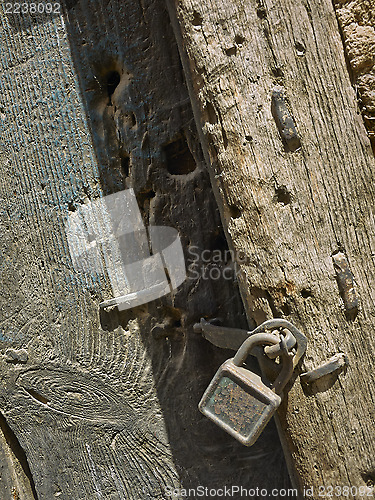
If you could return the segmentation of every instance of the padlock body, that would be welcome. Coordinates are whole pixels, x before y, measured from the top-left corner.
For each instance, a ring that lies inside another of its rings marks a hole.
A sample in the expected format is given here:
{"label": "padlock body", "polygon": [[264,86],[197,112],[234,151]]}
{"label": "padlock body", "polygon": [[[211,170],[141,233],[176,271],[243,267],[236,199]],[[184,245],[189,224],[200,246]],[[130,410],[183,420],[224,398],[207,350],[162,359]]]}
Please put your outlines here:
{"label": "padlock body", "polygon": [[207,417],[246,446],[251,446],[257,439],[278,408],[281,402],[281,397],[272,391],[261,379],[258,375],[244,368],[234,365],[233,359],[229,359],[220,367],[204,394],[199,404],[199,410]]}

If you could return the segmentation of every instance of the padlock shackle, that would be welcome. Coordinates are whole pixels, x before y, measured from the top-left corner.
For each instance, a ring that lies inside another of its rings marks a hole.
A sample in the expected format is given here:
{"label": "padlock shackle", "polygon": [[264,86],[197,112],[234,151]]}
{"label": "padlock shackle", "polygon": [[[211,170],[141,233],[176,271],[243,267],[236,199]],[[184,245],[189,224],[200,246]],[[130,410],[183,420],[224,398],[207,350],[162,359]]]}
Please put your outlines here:
{"label": "padlock shackle", "polygon": [[[247,357],[255,346],[262,345],[275,345],[280,343],[279,337],[273,334],[264,332],[252,335],[241,345],[233,359],[233,364],[239,367],[243,365]],[[280,394],[293,373],[293,360],[286,349],[281,355],[282,361],[282,368],[280,373],[272,385],[272,389],[278,394]]]}
{"label": "padlock shackle", "polygon": [[280,340],[276,335],[269,333],[263,333],[265,332],[252,335],[245,340],[238,350],[233,359],[233,363],[237,366],[241,366],[245,361],[247,357],[251,352],[254,347],[260,345],[274,345],[279,344]]}
{"label": "padlock shackle", "polygon": [[292,356],[286,351],[281,354],[282,362],[282,367],[281,371],[276,379],[272,385],[272,390],[274,390],[276,394],[281,394],[282,391],[287,383],[290,379],[293,373],[294,369]]}

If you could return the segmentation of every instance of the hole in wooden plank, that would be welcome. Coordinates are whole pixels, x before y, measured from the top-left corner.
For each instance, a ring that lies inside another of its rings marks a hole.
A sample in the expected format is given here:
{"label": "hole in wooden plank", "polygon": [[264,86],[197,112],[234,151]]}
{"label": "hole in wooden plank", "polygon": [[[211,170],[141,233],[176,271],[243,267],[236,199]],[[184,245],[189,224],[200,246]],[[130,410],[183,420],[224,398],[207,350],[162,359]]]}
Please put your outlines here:
{"label": "hole in wooden plank", "polygon": [[261,6],[257,8],[257,15],[259,19],[265,19],[267,16],[267,12],[265,8],[266,7]]}
{"label": "hole in wooden plank", "polygon": [[237,48],[234,46],[232,47],[231,47],[227,49],[225,49],[225,54],[228,56],[235,56],[237,52]]}
{"label": "hole in wooden plank", "polygon": [[274,77],[279,78],[281,78],[285,75],[280,67],[273,67],[271,70]]}
{"label": "hole in wooden plank", "polygon": [[375,485],[375,470],[365,473],[362,474],[362,477],[364,481],[369,488],[373,488]]}
{"label": "hole in wooden plank", "polygon": [[241,212],[239,208],[235,205],[230,205],[229,208],[231,217],[235,219],[240,217],[241,216]]}
{"label": "hole in wooden plank", "polygon": [[291,200],[291,195],[286,186],[284,185],[283,185],[278,187],[275,191],[275,201],[285,206],[286,205],[290,204]]}
{"label": "hole in wooden plank", "polygon": [[188,174],[192,172],[196,169],[196,163],[192,155],[187,143],[186,139],[182,134],[179,138],[163,147],[163,151],[165,155],[166,161],[166,166],[169,173],[173,175],[184,175]]}
{"label": "hole in wooden plank", "polygon": [[128,155],[124,155],[122,156],[121,157],[121,168],[124,179],[125,178],[129,177],[130,173],[130,158]]}
{"label": "hole in wooden plank", "polygon": [[111,71],[107,76],[107,90],[108,96],[110,99],[119,84],[121,79],[120,74],[116,71]]}
{"label": "hole in wooden plank", "polygon": [[312,294],[311,290],[304,288],[306,289],[302,289],[300,293],[301,293],[301,296],[305,299],[306,299],[312,296]]}
{"label": "hole in wooden plank", "polygon": [[197,27],[201,26],[203,21],[203,17],[196,11],[194,11],[193,16],[192,24]]}
{"label": "hole in wooden plank", "polygon": [[239,46],[243,46],[241,45],[245,42],[245,38],[244,37],[240,35],[236,35],[235,40],[235,44]]}
{"label": "hole in wooden plank", "polygon": [[296,51],[298,56],[300,57],[304,56],[306,52],[306,48],[299,42],[296,42],[295,45]]}

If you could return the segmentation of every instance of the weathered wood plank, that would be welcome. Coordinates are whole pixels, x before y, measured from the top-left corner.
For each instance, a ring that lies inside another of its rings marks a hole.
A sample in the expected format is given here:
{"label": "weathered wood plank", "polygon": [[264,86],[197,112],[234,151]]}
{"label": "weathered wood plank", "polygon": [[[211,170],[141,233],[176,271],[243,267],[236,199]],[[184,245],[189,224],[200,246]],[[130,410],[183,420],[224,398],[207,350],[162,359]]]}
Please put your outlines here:
{"label": "weathered wood plank", "polygon": [[[176,46],[162,2],[80,1],[63,17],[23,18],[1,14],[1,72],[0,227],[1,241],[0,350],[0,409],[25,453],[37,494],[41,499],[144,498],[165,498],[166,487],[232,486],[276,488],[289,485],[282,454],[272,425],[254,449],[245,449],[210,424],[197,410],[198,402],[213,373],[227,355],[212,347],[191,329],[200,316],[222,318],[226,325],[246,326],[244,311],[234,280],[206,280],[202,270],[231,265],[223,260],[215,265],[211,252],[227,250],[220,219],[199,145]],[[64,225],[68,213],[87,201],[131,186],[135,189],[145,222],[178,227],[191,264],[197,264],[198,276],[192,273],[177,294],[127,312],[99,312],[98,302],[111,297],[110,285],[103,276],[85,277],[74,270],[69,256]],[[8,362],[7,349],[26,349],[28,357]],[[205,249],[211,251],[209,262],[195,261],[188,248],[198,254]],[[8,485],[0,493],[6,497]]]}
{"label": "weathered wood plank", "polygon": [[[194,109],[224,224],[234,249],[245,253],[248,261],[240,263],[239,283],[248,316],[259,322],[275,316],[288,318],[309,336],[309,346],[303,369],[311,369],[340,351],[348,356],[350,364],[346,374],[323,380],[310,389],[302,386],[297,378],[281,412],[282,425],[295,466],[300,487],[314,486],[316,499],[319,486],[352,486],[372,489],[375,477],[374,450],[374,348],[374,244],[374,158],[358,108],[345,63],[342,43],[332,3],[328,1],[223,1],[169,0],[168,4],[179,43]],[[282,87],[291,115],[295,121],[302,147],[296,151],[286,149],[272,114],[272,92]],[[333,258],[339,252],[345,255],[355,281],[355,290],[360,302],[359,313],[346,311],[336,279],[337,264]]]}

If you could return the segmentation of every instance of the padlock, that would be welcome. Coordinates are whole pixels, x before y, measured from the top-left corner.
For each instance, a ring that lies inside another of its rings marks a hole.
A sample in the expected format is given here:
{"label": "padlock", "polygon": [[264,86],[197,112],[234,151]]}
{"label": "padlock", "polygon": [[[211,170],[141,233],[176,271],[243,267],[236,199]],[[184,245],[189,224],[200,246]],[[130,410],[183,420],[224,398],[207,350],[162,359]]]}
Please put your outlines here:
{"label": "padlock", "polygon": [[248,338],[240,347],[235,356],[222,364],[204,394],[199,404],[199,410],[206,416],[247,447],[253,445],[278,408],[282,400],[281,394],[283,389],[293,373],[293,360],[286,349],[280,357],[282,361],[282,369],[273,384],[264,380],[259,376],[242,366],[253,348],[258,345],[273,345],[281,342],[277,335],[265,333],[258,333]]}

